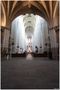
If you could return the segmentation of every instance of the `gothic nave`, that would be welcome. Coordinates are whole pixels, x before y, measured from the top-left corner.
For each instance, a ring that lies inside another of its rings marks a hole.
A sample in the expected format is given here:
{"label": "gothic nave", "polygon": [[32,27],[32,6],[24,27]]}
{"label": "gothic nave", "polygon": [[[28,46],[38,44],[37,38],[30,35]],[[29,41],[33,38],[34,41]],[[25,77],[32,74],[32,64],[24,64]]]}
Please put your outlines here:
{"label": "gothic nave", "polygon": [[1,12],[0,27],[1,27],[0,32],[0,36],[1,42],[0,46],[1,54],[1,89],[58,89],[59,87],[59,1],[57,0],[53,1],[53,0],[44,1],[46,0],[28,0],[24,1],[22,0],[18,1],[14,0],[11,1],[7,0],[8,1],[1,0],[0,3],[1,8]]}

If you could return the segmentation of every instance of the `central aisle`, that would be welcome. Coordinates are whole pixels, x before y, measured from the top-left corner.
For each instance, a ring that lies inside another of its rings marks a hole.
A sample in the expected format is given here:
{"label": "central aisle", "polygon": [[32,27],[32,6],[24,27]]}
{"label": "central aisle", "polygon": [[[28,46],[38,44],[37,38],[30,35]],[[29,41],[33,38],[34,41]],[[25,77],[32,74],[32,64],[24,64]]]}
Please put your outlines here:
{"label": "central aisle", "polygon": [[27,60],[33,60],[33,58],[32,54],[27,54],[26,59]]}

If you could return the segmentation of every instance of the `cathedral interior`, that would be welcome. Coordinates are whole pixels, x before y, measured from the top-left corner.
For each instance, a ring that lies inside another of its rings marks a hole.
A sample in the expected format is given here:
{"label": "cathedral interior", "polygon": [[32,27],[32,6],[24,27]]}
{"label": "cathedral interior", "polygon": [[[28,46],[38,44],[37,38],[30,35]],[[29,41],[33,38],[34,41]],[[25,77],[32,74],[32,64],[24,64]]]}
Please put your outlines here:
{"label": "cathedral interior", "polygon": [[0,32],[0,38],[1,42],[0,46],[1,54],[1,88],[4,89],[52,89],[59,88],[59,1],[47,0],[49,1],[41,0],[25,0],[27,1],[19,0],[21,1],[13,0],[10,1],[8,0],[7,1],[1,0],[0,3],[1,8],[1,12],[0,27],[1,27]]}

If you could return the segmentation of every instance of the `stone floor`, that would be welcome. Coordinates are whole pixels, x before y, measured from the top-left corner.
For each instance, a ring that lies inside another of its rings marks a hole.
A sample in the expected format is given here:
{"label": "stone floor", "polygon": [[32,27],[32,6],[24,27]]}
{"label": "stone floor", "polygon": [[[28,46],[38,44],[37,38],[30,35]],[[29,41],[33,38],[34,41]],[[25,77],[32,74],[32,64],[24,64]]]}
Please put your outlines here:
{"label": "stone floor", "polygon": [[2,60],[1,65],[1,88],[4,89],[49,89],[58,88],[59,86],[59,77],[58,79],[59,75],[59,65],[58,60],[50,60],[47,58],[37,58],[37,57],[35,58],[31,56],[31,60],[30,57],[30,56],[25,57],[27,58],[20,57],[22,58],[13,58],[10,60]]}

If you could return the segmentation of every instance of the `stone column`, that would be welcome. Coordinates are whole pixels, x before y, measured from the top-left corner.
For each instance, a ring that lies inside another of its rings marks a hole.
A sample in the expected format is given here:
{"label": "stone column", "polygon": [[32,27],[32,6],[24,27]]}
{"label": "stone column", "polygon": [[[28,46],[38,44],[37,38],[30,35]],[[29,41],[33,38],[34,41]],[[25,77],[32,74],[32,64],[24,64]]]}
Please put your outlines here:
{"label": "stone column", "polygon": [[54,27],[51,31],[50,29],[50,38],[51,44],[52,56],[54,60],[57,59],[58,59],[57,56],[58,54],[57,49],[57,45],[56,41],[57,43],[56,38],[56,33],[54,29]]}
{"label": "stone column", "polygon": [[48,45],[49,49],[48,52],[48,56],[51,60],[52,59],[52,55],[51,44],[50,33],[49,27],[48,29],[48,42],[49,40]]}
{"label": "stone column", "polygon": [[11,44],[12,46],[11,42],[12,44],[11,39],[11,26],[10,24],[10,28],[9,39],[9,47],[8,47],[9,59],[11,59]]}

